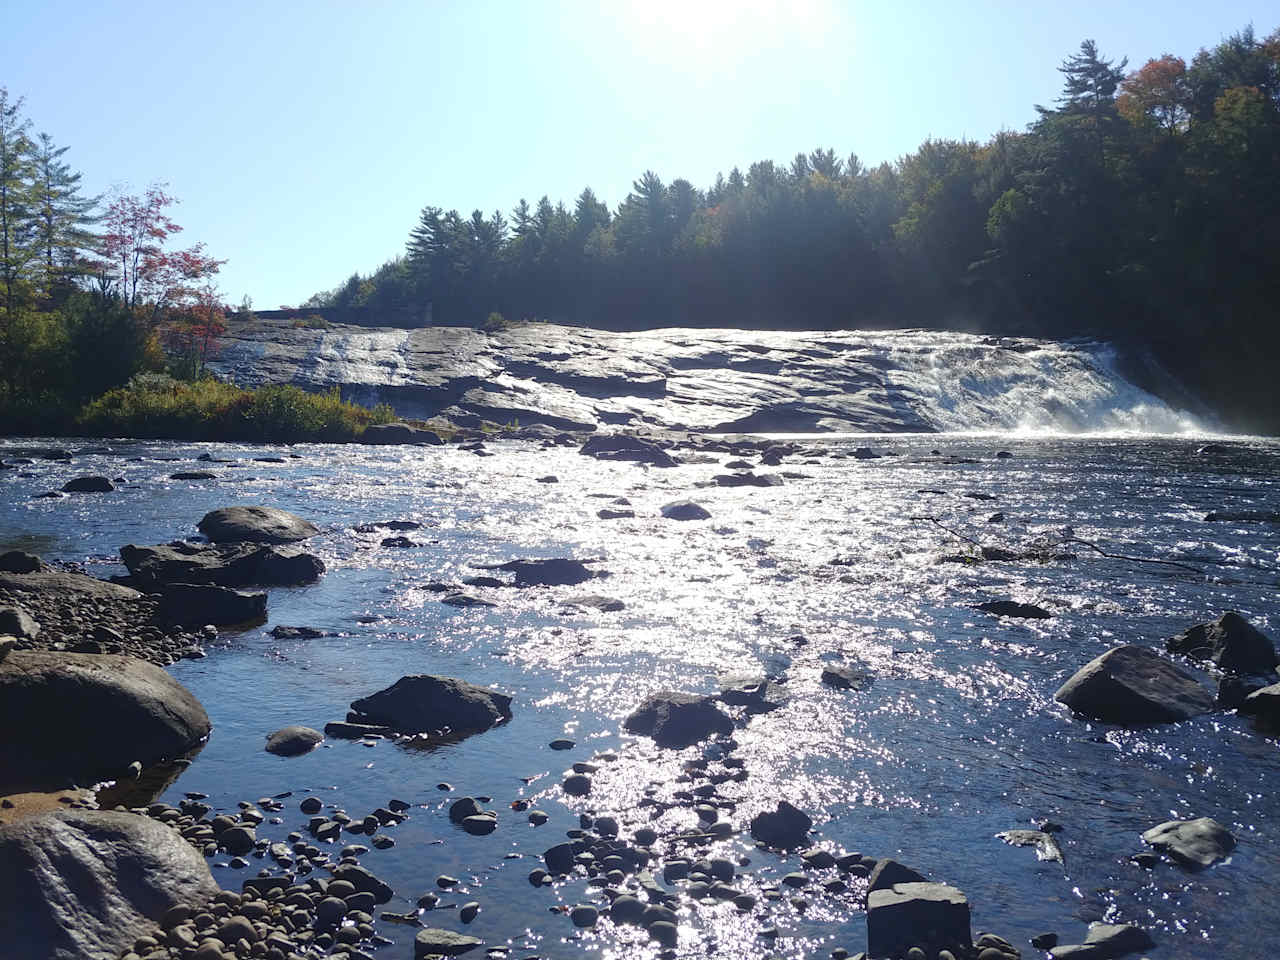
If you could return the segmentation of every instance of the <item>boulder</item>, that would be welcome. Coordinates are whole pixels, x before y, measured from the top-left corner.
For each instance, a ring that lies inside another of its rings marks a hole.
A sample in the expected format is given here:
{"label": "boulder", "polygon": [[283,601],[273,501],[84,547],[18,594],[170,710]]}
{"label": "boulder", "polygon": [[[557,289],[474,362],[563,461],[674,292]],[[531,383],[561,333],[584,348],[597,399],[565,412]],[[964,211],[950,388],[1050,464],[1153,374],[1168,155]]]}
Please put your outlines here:
{"label": "boulder", "polygon": [[74,478],[63,485],[62,492],[67,493],[86,493],[113,492],[116,488],[109,478],[98,476],[83,476]]}
{"label": "boulder", "polygon": [[1264,687],[1248,694],[1238,709],[1239,714],[1254,717],[1262,723],[1273,726],[1280,725],[1280,683],[1275,683]]}
{"label": "boulder", "polygon": [[702,520],[711,518],[711,514],[706,508],[695,502],[688,500],[667,503],[660,508],[660,513],[664,518],[682,521]]}
{"label": "boulder", "polygon": [[673,467],[679,465],[677,461],[657,444],[640,438],[621,435],[594,435],[587,440],[579,450],[580,454],[604,460],[643,462],[660,467]]}
{"label": "boulder", "polygon": [[357,442],[369,445],[443,445],[443,440],[438,434],[430,430],[401,422],[368,426],[359,436]]}
{"label": "boulder", "polygon": [[1187,868],[1203,869],[1227,857],[1236,846],[1236,839],[1224,826],[1211,818],[1203,817],[1198,819],[1169,821],[1145,831],[1142,836],[1143,841]]}
{"label": "boulder", "polygon": [[162,585],[158,616],[164,623],[195,628],[202,625],[226,626],[251,623],[266,618],[267,594],[260,592],[252,592],[214,585],[177,583]]}
{"label": "boulder", "polygon": [[996,600],[975,604],[973,608],[998,616],[1017,618],[1042,619],[1051,619],[1055,615],[1049,611],[1035,605],[1008,600]]}
{"label": "boulder", "polygon": [[0,554],[0,572],[21,574],[37,572],[43,568],[42,561],[35,555],[21,551],[13,550]]}
{"label": "boulder", "polygon": [[274,544],[291,543],[314,537],[320,532],[315,525],[286,511],[277,508],[258,506],[232,506],[208,512],[197,524],[198,529],[213,543],[240,542],[270,543]]}
{"label": "boulder", "polygon": [[878,859],[870,872],[868,890],[872,891],[890,888],[897,884],[906,883],[921,883],[928,882],[925,876],[893,859],[889,858]]}
{"label": "boulder", "polygon": [[1213,697],[1193,675],[1148,649],[1131,644],[1111,649],[1088,663],[1064,683],[1055,694],[1055,698],[1083,716],[1109,723],[1132,725],[1176,722],[1210,711],[1214,706]]}
{"label": "boulder", "polygon": [[121,556],[135,583],[147,589],[170,583],[209,584],[227,587],[282,585],[302,585],[315,582],[325,571],[323,560],[296,547],[242,543],[218,545],[193,544],[179,541],[165,545],[139,546],[131,544],[120,548]]}
{"label": "boulder", "polygon": [[477,686],[460,679],[431,675],[410,675],[402,678],[391,686],[368,697],[353,701],[349,722],[385,725],[403,733],[448,732],[456,734],[481,732],[511,717],[511,697],[492,689]]}
{"label": "boulder", "polygon": [[204,857],[170,827],[145,816],[111,811],[63,811],[31,817],[0,828],[0,925],[4,931],[3,952],[7,957],[58,960],[114,960],[130,949],[136,939],[152,934],[165,913],[175,906],[196,906],[219,893]]}
{"label": "boulder", "polygon": [[212,728],[205,710],[189,691],[158,666],[125,656],[15,651],[0,662],[0,786],[60,787],[69,782],[89,784],[121,773],[136,760],[146,766],[184,756],[205,739]]}
{"label": "boulder", "polygon": [[425,928],[417,933],[414,943],[414,960],[427,960],[427,958],[443,956],[450,957],[464,954],[482,945],[483,941],[475,937],[437,928]]}
{"label": "boulder", "polygon": [[732,719],[717,707],[713,697],[676,693],[662,693],[646,698],[624,722],[624,728],[627,732],[651,737],[658,746],[675,749],[681,749],[716,735],[729,735],[733,729]]}
{"label": "boulder", "polygon": [[718,698],[721,702],[731,706],[740,706],[745,708],[748,714],[753,715],[771,712],[786,705],[791,696],[784,687],[773,679],[756,677],[728,678]]}
{"label": "boulder", "polygon": [[576,585],[591,579],[595,574],[586,567],[586,562],[569,558],[551,558],[549,559],[518,559],[498,564],[477,565],[477,569],[506,571],[514,574],[513,585],[517,587]]}
{"label": "boulder", "polygon": [[754,839],[771,847],[791,849],[807,844],[809,831],[813,824],[812,819],[805,813],[786,801],[779,801],[774,811],[766,811],[756,815],[750,822],[750,833]]}
{"label": "boulder", "polygon": [[40,624],[36,621],[20,607],[14,606],[0,607],[0,635],[9,635],[21,639],[33,639],[37,637],[41,629]]}
{"label": "boulder", "polygon": [[1167,641],[1167,650],[1199,660],[1210,660],[1225,671],[1240,674],[1265,674],[1274,671],[1280,661],[1272,641],[1236,612],[1225,612],[1217,621],[1195,625],[1185,632]]}
{"label": "boulder", "polygon": [[845,666],[831,664],[824,667],[821,674],[821,682],[826,685],[838,689],[861,691],[869,687],[874,680],[873,676],[868,672]]}
{"label": "boulder", "polygon": [[1062,945],[1051,948],[1050,955],[1054,960],[1109,960],[1148,949],[1156,944],[1146,931],[1136,925],[1120,924],[1092,923],[1083,944]]}
{"label": "boulder", "polygon": [[868,894],[866,915],[868,954],[875,957],[903,956],[911,947],[920,947],[930,955],[944,947],[956,953],[968,953],[972,944],[969,905],[963,893],[956,888],[940,883],[906,882],[884,889],[873,890]]}
{"label": "boulder", "polygon": [[276,731],[268,735],[265,747],[265,751],[281,756],[297,756],[310,752],[324,739],[324,735],[309,727],[298,725],[291,725]]}
{"label": "boulder", "polygon": [[0,589],[12,592],[108,601],[120,601],[137,600],[142,596],[138,591],[128,587],[74,572],[43,568],[29,573],[0,573]]}
{"label": "boulder", "polygon": [[712,480],[719,486],[726,487],[736,487],[745,486],[764,487],[779,486],[783,484],[783,478],[776,474],[756,474],[750,471],[729,474],[715,475]]}

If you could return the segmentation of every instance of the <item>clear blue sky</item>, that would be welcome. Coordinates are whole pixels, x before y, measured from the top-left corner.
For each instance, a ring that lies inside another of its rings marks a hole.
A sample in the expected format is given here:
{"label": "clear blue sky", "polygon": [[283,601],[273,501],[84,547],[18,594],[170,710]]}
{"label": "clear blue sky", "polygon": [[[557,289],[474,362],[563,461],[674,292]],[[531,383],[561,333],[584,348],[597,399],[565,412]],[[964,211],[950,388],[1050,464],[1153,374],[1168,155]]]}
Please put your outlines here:
{"label": "clear blue sky", "polygon": [[587,184],[613,208],[645,168],[706,186],[717,172],[825,145],[874,163],[895,159],[928,137],[984,139],[999,129],[1022,129],[1061,89],[1056,66],[1090,36],[1109,57],[1129,56],[1132,67],[1167,51],[1188,58],[1251,22],[1261,36],[1280,25],[1276,0],[1220,0],[1214,3],[901,0],[760,3],[753,0],[596,0],[592,2],[302,0],[220,0],[215,3],[10,0],[0,21],[0,85],[23,97],[35,129],[50,132],[93,192],[163,180],[183,202],[175,213],[186,243],[201,241],[227,262],[220,284],[232,303],[248,293],[260,309],[293,303],[398,254],[422,205],[508,211],[521,197],[571,200]]}

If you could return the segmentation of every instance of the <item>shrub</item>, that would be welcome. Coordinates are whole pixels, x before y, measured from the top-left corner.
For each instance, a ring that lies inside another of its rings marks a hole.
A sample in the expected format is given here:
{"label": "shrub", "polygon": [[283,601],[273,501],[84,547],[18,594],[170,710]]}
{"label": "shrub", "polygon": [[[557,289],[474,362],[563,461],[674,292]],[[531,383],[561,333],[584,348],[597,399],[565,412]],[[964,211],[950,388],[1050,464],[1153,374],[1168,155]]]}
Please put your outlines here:
{"label": "shrub", "polygon": [[312,315],[305,318],[299,318],[294,320],[291,325],[295,329],[329,329],[331,325],[327,319],[319,315]]}
{"label": "shrub", "polygon": [[285,442],[321,441],[338,442],[355,439],[368,425],[394,421],[394,412],[386,403],[370,409],[342,401],[338,387],[324,393],[310,393],[290,384],[247,389],[209,379],[186,383],[157,373],[134,377],[127,386],[111,391],[84,406],[76,422],[80,430],[89,435],[164,439]]}

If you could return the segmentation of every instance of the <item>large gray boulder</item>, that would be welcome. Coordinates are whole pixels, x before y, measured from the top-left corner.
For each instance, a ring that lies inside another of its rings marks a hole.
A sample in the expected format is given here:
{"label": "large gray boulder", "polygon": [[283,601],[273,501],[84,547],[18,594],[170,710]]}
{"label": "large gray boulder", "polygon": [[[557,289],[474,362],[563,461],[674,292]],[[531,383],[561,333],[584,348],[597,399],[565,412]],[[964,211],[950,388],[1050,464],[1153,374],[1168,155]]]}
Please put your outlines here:
{"label": "large gray boulder", "polygon": [[400,444],[419,445],[440,445],[444,443],[439,435],[430,430],[401,422],[369,426],[358,438],[357,442],[368,445],[396,445]]}
{"label": "large gray boulder", "polygon": [[247,624],[260,621],[266,617],[267,597],[265,593],[240,590],[215,585],[178,583],[163,585],[158,612],[160,619],[169,624],[191,627],[207,625],[222,626]]}
{"label": "large gray boulder", "polygon": [[1214,697],[1193,675],[1152,651],[1133,645],[1125,645],[1108,651],[1087,664],[1066,681],[1055,694],[1055,699],[1065,704],[1077,714],[1107,723],[1134,725],[1175,722],[1208,712],[1214,708]]}
{"label": "large gray boulder", "polygon": [[661,693],[646,698],[624,722],[624,728],[627,732],[651,737],[658,746],[675,749],[682,749],[716,735],[729,735],[733,729],[733,720],[716,705],[715,697],[678,693]]}
{"label": "large gray boulder", "polygon": [[712,515],[705,507],[691,500],[684,500],[666,504],[659,509],[663,518],[681,521],[688,521],[709,519]]}
{"label": "large gray boulder", "polygon": [[943,947],[961,955],[968,953],[972,945],[969,904],[961,890],[941,883],[909,882],[869,892],[867,900],[867,916],[868,954],[873,957],[902,956],[912,947],[920,947],[930,955]]}
{"label": "large gray boulder", "polygon": [[1236,839],[1224,826],[1212,818],[1203,817],[1191,820],[1176,820],[1163,823],[1144,832],[1142,836],[1143,841],[1182,865],[1192,869],[1203,869],[1227,857],[1236,846]]}
{"label": "large gray boulder", "polygon": [[145,766],[181,757],[203,742],[212,728],[207,713],[193,695],[161,668],[127,656],[14,651],[0,662],[0,787],[51,788],[71,783],[88,784],[120,774],[136,760]]}
{"label": "large gray boulder", "polygon": [[1140,927],[1130,924],[1092,923],[1089,928],[1084,943],[1058,946],[1051,949],[1050,956],[1055,960],[1110,960],[1147,949],[1155,945],[1149,934]]}
{"label": "large gray boulder", "polygon": [[324,572],[325,566],[320,558],[297,547],[247,543],[213,545],[195,544],[178,541],[167,545],[140,546],[129,544],[119,550],[134,582],[148,590],[172,583],[209,584],[228,587],[313,584]]}
{"label": "large gray boulder", "polygon": [[74,478],[63,485],[62,492],[76,493],[113,492],[116,488],[109,478],[98,476],[83,476]]}
{"label": "large gray boulder", "polygon": [[4,931],[2,953],[17,960],[115,960],[140,937],[151,935],[167,909],[205,902],[219,892],[204,857],[171,828],[147,817],[110,811],[66,811],[35,816],[0,828],[0,930]]}
{"label": "large gray boulder", "polygon": [[1185,632],[1167,641],[1168,651],[1200,660],[1210,660],[1224,670],[1233,673],[1254,675],[1271,673],[1280,663],[1273,642],[1235,611],[1225,612],[1217,621],[1195,625]]}
{"label": "large gray boulder", "polygon": [[197,523],[198,529],[213,543],[233,542],[288,543],[300,541],[317,535],[320,531],[315,525],[286,511],[277,508],[258,506],[231,506],[209,512]]}
{"label": "large gray boulder", "polygon": [[511,697],[496,690],[480,687],[460,679],[431,675],[411,675],[403,677],[391,686],[370,696],[352,702],[348,720],[352,722],[384,725],[405,733],[440,733],[463,734],[483,731],[511,717]]}

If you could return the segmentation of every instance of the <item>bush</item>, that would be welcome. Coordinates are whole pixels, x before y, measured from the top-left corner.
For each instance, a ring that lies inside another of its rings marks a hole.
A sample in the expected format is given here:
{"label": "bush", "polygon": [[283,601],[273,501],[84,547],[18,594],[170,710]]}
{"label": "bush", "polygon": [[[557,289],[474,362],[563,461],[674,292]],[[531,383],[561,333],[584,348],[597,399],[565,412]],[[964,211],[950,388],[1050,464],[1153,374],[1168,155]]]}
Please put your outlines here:
{"label": "bush", "polygon": [[87,435],[184,440],[291,442],[315,441],[336,442],[354,440],[368,425],[394,421],[394,413],[386,403],[370,409],[342,401],[338,387],[317,395],[290,385],[246,389],[209,379],[186,383],[158,373],[136,376],[127,386],[112,390],[85,406],[77,419],[78,429]]}
{"label": "bush", "polygon": [[490,333],[498,332],[507,329],[509,324],[501,313],[497,312],[491,312],[485,321],[481,324],[480,329],[485,332]]}
{"label": "bush", "polygon": [[295,319],[291,325],[294,329],[329,329],[331,325],[327,319],[319,315],[312,315],[305,318]]}

